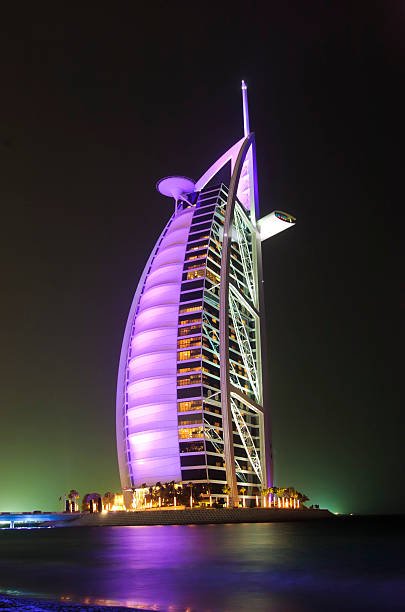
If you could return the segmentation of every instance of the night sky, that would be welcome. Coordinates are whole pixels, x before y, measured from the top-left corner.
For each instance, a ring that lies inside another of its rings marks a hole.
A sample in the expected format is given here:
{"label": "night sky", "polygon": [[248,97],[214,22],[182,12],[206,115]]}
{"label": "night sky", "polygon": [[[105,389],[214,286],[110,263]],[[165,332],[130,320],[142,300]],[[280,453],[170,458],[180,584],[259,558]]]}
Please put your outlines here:
{"label": "night sky", "polygon": [[58,497],[73,487],[81,492],[120,490],[115,445],[115,387],[121,341],[131,300],[146,260],[173,207],[154,190],[157,179],[176,172],[197,179],[218,156],[242,136],[240,80],[244,77],[249,87],[251,126],[256,133],[262,216],[277,208],[295,214],[298,225],[263,244],[270,354],[270,381],[276,484],[297,486],[315,502],[340,512],[405,512],[404,464],[404,418],[400,408],[400,226],[397,208],[403,201],[403,161],[399,144],[404,101],[401,91],[404,62],[404,3],[376,2],[112,3],[78,8],[63,4],[3,11],[0,41],[0,149],[1,259],[0,510],[58,509]]}

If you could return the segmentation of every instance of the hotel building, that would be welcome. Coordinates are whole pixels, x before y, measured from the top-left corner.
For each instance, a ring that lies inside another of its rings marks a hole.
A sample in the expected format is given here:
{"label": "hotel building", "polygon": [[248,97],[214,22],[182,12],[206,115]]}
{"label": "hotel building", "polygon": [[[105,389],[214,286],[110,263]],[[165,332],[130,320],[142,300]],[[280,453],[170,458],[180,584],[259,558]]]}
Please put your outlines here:
{"label": "hotel building", "polygon": [[268,395],[265,381],[268,376],[266,351],[261,249],[262,241],[294,225],[295,219],[287,213],[275,211],[260,220],[257,186],[254,133],[250,132],[246,85],[242,82],[244,136],[226,152],[195,182],[183,177],[167,177],[156,185],[162,194],[173,197],[174,211],[150,255],[134,296],[125,331],[120,360],[117,390],[116,421],[118,457],[123,492],[159,482],[206,483],[213,497],[223,497],[227,489],[232,504],[236,504],[242,488],[247,499],[252,498],[272,483],[272,458]]}

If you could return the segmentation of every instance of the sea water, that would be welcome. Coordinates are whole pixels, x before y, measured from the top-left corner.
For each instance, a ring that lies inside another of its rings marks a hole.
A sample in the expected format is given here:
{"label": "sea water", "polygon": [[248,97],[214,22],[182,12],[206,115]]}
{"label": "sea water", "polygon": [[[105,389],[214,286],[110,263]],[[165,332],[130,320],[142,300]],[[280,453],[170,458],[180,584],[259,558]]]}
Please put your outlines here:
{"label": "sea water", "polygon": [[0,530],[0,593],[98,605],[125,606],[149,610],[192,611],[220,611],[255,610],[275,612],[374,610],[405,610],[405,520],[401,517],[347,517],[333,520],[286,523],[133,527],[80,527],[24,530]]}

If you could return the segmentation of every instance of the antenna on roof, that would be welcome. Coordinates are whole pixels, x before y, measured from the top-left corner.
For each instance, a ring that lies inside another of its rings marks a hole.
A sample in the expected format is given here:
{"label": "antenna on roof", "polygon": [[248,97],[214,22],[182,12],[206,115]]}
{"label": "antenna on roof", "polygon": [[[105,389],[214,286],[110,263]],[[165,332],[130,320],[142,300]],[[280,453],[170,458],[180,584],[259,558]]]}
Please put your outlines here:
{"label": "antenna on roof", "polygon": [[243,111],[244,136],[247,137],[250,132],[249,116],[248,101],[247,90],[247,86],[244,80],[242,80],[242,84],[241,88],[242,88]]}

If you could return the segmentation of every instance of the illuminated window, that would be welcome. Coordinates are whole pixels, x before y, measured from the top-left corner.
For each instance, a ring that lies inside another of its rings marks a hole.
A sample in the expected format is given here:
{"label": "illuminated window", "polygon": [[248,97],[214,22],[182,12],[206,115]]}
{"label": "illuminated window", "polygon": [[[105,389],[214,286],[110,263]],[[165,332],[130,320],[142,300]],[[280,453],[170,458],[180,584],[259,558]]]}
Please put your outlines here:
{"label": "illuminated window", "polygon": [[178,368],[177,373],[180,374],[191,372],[196,372],[201,370],[201,366],[199,362],[198,364],[194,365],[191,367],[184,367]]}
{"label": "illuminated window", "polygon": [[178,353],[178,361],[180,361],[189,360],[198,357],[198,359],[201,355],[201,354],[199,350],[193,350],[189,351],[182,351]]}
{"label": "illuminated window", "polygon": [[193,326],[189,326],[182,328],[179,329],[179,336],[186,336],[196,334],[201,332],[201,328],[200,325],[191,325]]}
{"label": "illuminated window", "polygon": [[192,232],[190,235],[191,240],[192,242],[198,240],[210,239],[209,238],[209,234],[206,234],[202,233],[206,230],[199,230],[199,228],[196,228],[196,231]]}
{"label": "illuminated window", "polygon": [[206,271],[206,275],[208,279],[212,281],[214,283],[219,283],[219,276],[213,273],[211,270],[207,269]]}
{"label": "illuminated window", "polygon": [[179,426],[190,425],[202,425],[202,416],[201,414],[197,414],[195,415],[183,416],[178,418],[178,424]]}
{"label": "illuminated window", "polygon": [[180,313],[181,314],[198,311],[202,310],[202,305],[200,304],[196,304],[194,305],[190,305],[182,306],[179,311]]}
{"label": "illuminated window", "polygon": [[207,254],[206,250],[202,251],[204,252],[194,254],[192,253],[187,254],[185,258],[185,262],[193,261],[197,260],[201,260],[200,264],[196,264],[201,266],[206,258]]}
{"label": "illuminated window", "polygon": [[201,342],[201,337],[192,337],[194,338],[190,338],[182,339],[178,340],[178,348],[180,349],[198,346],[200,346]]}
{"label": "illuminated window", "polygon": [[205,249],[209,246],[208,245],[207,243],[199,245],[191,246],[190,246],[188,250],[191,251],[199,250],[204,249]]}
{"label": "illuminated window", "polygon": [[182,378],[178,378],[177,383],[178,386],[187,386],[201,383],[201,374],[195,374],[197,375],[193,375],[186,377]]}
{"label": "illuminated window", "polygon": [[187,280],[192,280],[198,278],[203,278],[205,275],[205,270],[200,268],[201,269],[190,271],[187,274]]}
{"label": "illuminated window", "polygon": [[180,439],[182,439],[203,438],[204,434],[203,427],[199,427],[195,428],[189,428],[179,429],[179,430],[178,434]]}
{"label": "illuminated window", "polygon": [[178,402],[178,412],[198,411],[202,409],[202,406],[200,401],[186,401],[182,402]]}
{"label": "illuminated window", "polygon": [[193,318],[189,319],[180,319],[179,321],[179,325],[191,324],[196,323],[201,323],[201,318]]}
{"label": "illuminated window", "polygon": [[187,267],[185,271],[197,269],[202,267],[204,263],[204,258],[201,262],[191,265],[187,265]]}
{"label": "illuminated window", "polygon": [[180,443],[180,452],[183,453],[201,452],[204,451],[204,443],[202,442],[186,443],[182,442],[184,443]]}

